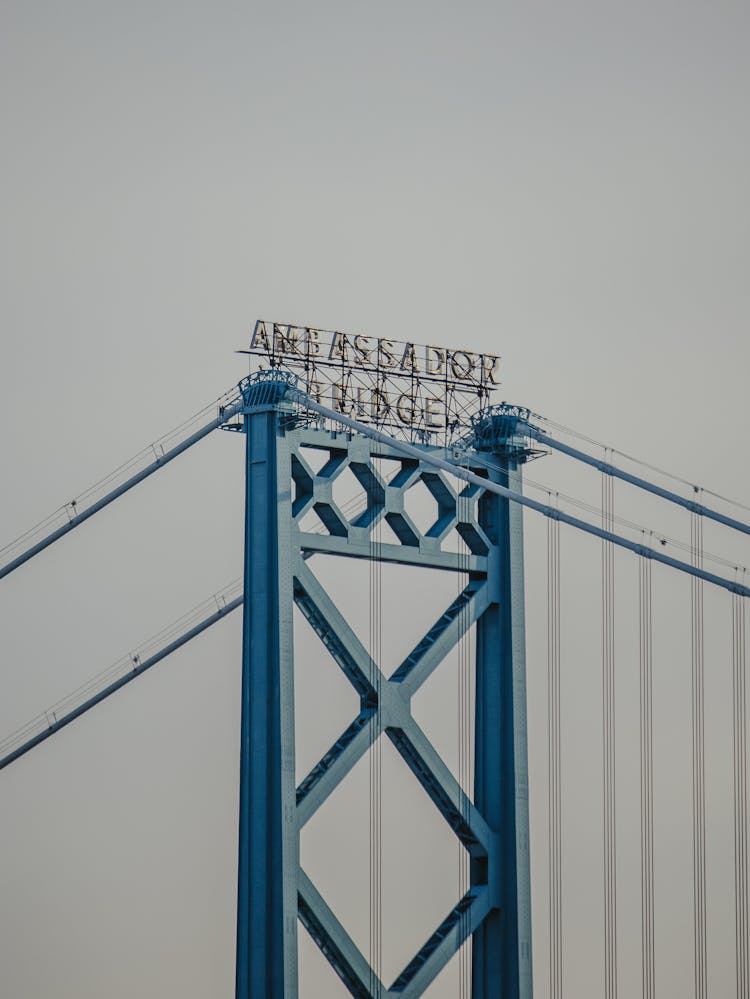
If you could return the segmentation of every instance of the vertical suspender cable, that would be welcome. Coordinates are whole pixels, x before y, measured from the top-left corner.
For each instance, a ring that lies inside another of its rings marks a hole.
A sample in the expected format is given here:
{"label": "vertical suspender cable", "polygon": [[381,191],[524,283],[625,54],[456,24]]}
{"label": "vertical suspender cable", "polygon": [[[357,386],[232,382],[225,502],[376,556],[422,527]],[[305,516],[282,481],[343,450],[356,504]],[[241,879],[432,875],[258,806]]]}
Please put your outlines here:
{"label": "vertical suspender cable", "polygon": [[[463,756],[464,749],[463,730],[464,715],[463,694],[463,648],[460,638],[457,647],[458,664],[457,685],[457,731],[458,777],[459,785],[462,787],[464,761]],[[459,840],[457,846],[457,873],[458,881],[457,888],[458,898],[463,897],[464,887],[464,850]],[[460,949],[458,957],[458,999],[465,999],[466,993],[464,967],[464,948]],[[458,571],[456,575],[456,598],[459,594],[462,586],[462,576],[461,567],[463,551],[463,542],[459,535],[457,542],[458,550]],[[457,518],[459,522],[462,515],[462,498],[460,488],[457,494]]]}
{"label": "vertical suspender cable", "polygon": [[368,874],[369,932],[368,953],[370,969],[370,994],[375,996],[375,966],[376,962],[374,941],[375,925],[374,859],[375,851],[374,828],[374,765],[375,741],[377,737],[377,719],[378,711],[375,675],[376,663],[374,645],[374,575],[373,566],[375,553],[373,535],[376,525],[370,524],[369,542],[370,556],[368,563],[368,616],[369,646],[375,690],[375,702],[369,723],[370,729],[370,748],[368,756],[368,818],[369,822],[368,835],[368,853],[369,869]]}
{"label": "vertical suspender cable", "polygon": [[369,756],[370,820],[369,840],[370,898],[370,964],[372,978],[370,992],[375,999],[380,999],[380,983],[382,979],[382,770],[381,721],[380,707],[382,696],[381,643],[382,635],[382,579],[380,559],[381,518],[370,525],[369,593],[370,597],[370,652],[373,669],[376,703],[371,720],[371,747]]}
{"label": "vertical suspender cable", "polygon": [[[469,612],[468,605],[462,602],[458,610],[459,636],[456,649],[458,661],[457,688],[457,725],[458,783],[462,792],[460,799],[461,816],[465,823],[469,822],[470,760],[471,725],[470,720],[470,637],[467,632],[466,623]],[[463,537],[457,530],[457,550],[456,595],[457,601],[466,586],[470,565],[470,551]],[[458,999],[470,999],[471,956],[468,944],[464,943],[458,951]],[[458,897],[463,898],[469,888],[470,873],[469,856],[462,843],[457,841],[457,854]],[[469,495],[470,487],[457,488],[456,511],[458,525],[470,516],[474,501]],[[469,911],[464,909],[459,916],[459,926],[461,938],[467,940],[469,920]]]}
{"label": "vertical suspender cable", "polygon": [[653,723],[652,700],[652,641],[653,629],[652,606],[652,567],[650,558],[639,557],[639,665],[640,747],[641,828],[642,976],[642,999],[655,999],[654,903],[653,808]]}
{"label": "vertical suspender cable", "polygon": [[[602,540],[602,665],[603,675],[602,698],[603,760],[603,823],[604,857],[604,955],[605,999],[617,999],[617,920],[616,879],[616,792],[615,769],[615,694],[614,671],[614,548],[610,541]],[[602,476],[602,525],[605,531],[614,532],[614,479],[605,472]]]}
{"label": "vertical suspender cable", "polygon": [[748,845],[747,722],[746,667],[746,642],[745,599],[737,593],[732,595],[733,633],[732,663],[733,695],[734,860],[736,968],[736,994],[739,999],[750,999],[750,936],[748,886]]}
{"label": "vertical suspender cable", "polygon": [[[377,920],[378,929],[377,950],[377,968],[378,980],[382,981],[383,973],[383,827],[382,802],[382,739],[379,737],[377,745],[377,799],[376,803],[377,825]],[[377,558],[376,567],[377,585],[376,589],[377,597],[376,627],[377,631],[377,663],[382,663],[382,637],[383,631],[382,608],[382,563],[380,559],[382,544],[382,518],[379,518],[376,528],[376,538]],[[382,687],[383,671],[378,669],[378,704],[382,701]],[[382,718],[379,712],[378,734],[382,736]],[[380,989],[378,989],[378,999],[381,995]]]}
{"label": "vertical suspender cable", "polygon": [[[706,899],[705,866],[705,759],[704,736],[704,645],[703,622],[703,581],[696,577],[691,577],[691,659],[693,770],[693,871],[694,893],[694,970],[696,999],[707,999]],[[703,522],[700,513],[691,513],[691,559],[694,567],[703,568]]]}
{"label": "vertical suspender cable", "polygon": [[[457,648],[458,658],[458,680],[457,699],[458,721],[458,781],[463,792],[468,795],[468,712],[469,708],[468,685],[468,659],[466,643],[467,634],[463,633],[459,639]],[[469,999],[469,973],[470,965],[467,948],[464,944],[459,951],[458,971],[459,979],[459,999]],[[458,535],[458,572],[456,573],[457,599],[465,585],[466,577],[465,573],[468,567],[467,546],[463,538]],[[462,898],[468,889],[468,854],[459,840],[458,845],[458,897]],[[459,489],[457,497],[457,518],[459,522],[464,518],[472,501],[464,496],[465,490]],[[465,935],[468,913],[464,912],[460,916],[462,936]],[[461,802],[462,818],[466,821],[468,817],[466,813],[466,799],[462,797]],[[459,621],[463,626],[466,609],[462,606],[459,612]]]}
{"label": "vertical suspender cable", "polygon": [[[460,645],[461,653],[462,753],[460,781],[464,792],[462,800],[464,811],[464,822],[469,823],[468,804],[472,792],[471,781],[471,657],[470,653],[471,637],[466,623],[470,613],[468,601],[464,601],[460,612],[463,617]],[[462,946],[463,968],[462,979],[465,999],[469,999],[471,990],[470,978],[471,974],[471,945],[467,942]],[[462,571],[459,575],[459,584],[463,589],[468,583],[471,552],[467,543],[462,538],[461,542],[462,556]],[[466,849],[461,849],[463,868],[461,898],[469,891],[470,871],[470,859]],[[478,496],[473,499],[467,495],[464,501],[466,518],[473,512],[474,504],[479,502]],[[467,908],[461,915],[464,922],[463,935],[467,939],[470,914]]]}
{"label": "vertical suspender cable", "polygon": [[549,886],[550,906],[549,947],[550,999],[562,999],[562,895],[561,846],[561,772],[560,689],[560,558],[559,521],[551,516],[547,521],[547,594],[548,612],[547,635],[548,685],[548,748],[549,826]]}

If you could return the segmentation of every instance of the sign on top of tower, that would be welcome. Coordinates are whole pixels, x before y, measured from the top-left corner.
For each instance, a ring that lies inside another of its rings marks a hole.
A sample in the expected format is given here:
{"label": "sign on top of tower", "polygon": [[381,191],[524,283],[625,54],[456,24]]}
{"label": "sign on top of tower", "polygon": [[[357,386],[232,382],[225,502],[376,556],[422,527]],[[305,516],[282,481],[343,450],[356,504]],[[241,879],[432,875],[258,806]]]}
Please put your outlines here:
{"label": "sign on top of tower", "polygon": [[489,404],[491,391],[499,384],[499,356],[472,351],[320,329],[258,320],[255,325],[249,348],[252,371],[278,367],[298,375],[300,385],[311,397],[337,411],[358,420],[399,431],[408,437],[443,442],[470,424],[470,418]]}

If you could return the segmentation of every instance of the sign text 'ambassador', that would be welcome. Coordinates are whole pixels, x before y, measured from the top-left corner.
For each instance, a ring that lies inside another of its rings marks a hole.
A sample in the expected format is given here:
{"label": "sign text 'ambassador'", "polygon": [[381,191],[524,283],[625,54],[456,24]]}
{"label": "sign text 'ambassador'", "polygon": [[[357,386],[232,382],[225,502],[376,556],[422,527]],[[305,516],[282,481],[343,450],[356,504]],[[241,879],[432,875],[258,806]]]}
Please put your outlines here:
{"label": "sign text 'ambassador'", "polygon": [[300,385],[309,395],[337,411],[361,421],[406,432],[407,436],[426,439],[436,443],[449,440],[462,425],[467,425],[471,415],[488,405],[490,392],[499,384],[499,357],[467,350],[428,345],[259,320],[255,326],[248,351],[253,369],[280,368],[291,371],[299,377]]}

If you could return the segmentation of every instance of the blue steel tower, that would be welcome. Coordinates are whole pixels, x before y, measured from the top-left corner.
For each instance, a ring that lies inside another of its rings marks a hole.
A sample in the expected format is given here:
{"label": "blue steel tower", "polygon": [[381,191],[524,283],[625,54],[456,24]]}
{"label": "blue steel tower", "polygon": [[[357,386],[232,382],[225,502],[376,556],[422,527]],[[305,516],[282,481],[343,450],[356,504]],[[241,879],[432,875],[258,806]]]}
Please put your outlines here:
{"label": "blue steel tower", "polygon": [[[353,996],[368,999],[383,996],[420,997],[469,935],[473,936],[472,996],[476,999],[532,999],[525,687],[522,512],[516,503],[471,484],[458,493],[433,461],[446,450],[425,444],[407,449],[394,440],[386,443],[368,428],[326,429],[291,399],[294,376],[269,370],[250,377],[243,385],[242,421],[246,444],[246,495],[236,999],[294,999],[297,995],[297,925],[301,921]],[[470,856],[470,886],[392,984],[382,983],[299,863],[299,840],[302,827],[378,738],[388,737]],[[391,675],[385,678],[314,573],[316,559],[329,557],[369,559],[467,573],[467,585]],[[360,697],[360,711],[309,774],[295,788],[293,605],[298,606]],[[474,801],[470,800],[411,714],[411,698],[474,623],[477,627]],[[530,452],[515,433],[517,416],[503,407],[493,407],[472,420],[472,432],[461,453],[461,464],[483,477],[520,492],[522,464]],[[421,480],[437,502],[438,519],[422,533],[405,511],[404,494]],[[366,508],[349,520],[334,501],[333,482],[348,466],[366,493]],[[384,517],[399,543],[370,545],[372,527]],[[466,543],[468,556],[442,549],[442,541],[455,528]],[[326,528],[326,534],[305,533],[300,520],[313,508]],[[377,458],[398,459],[401,468],[387,482],[378,474]],[[311,450],[324,460],[309,462]]]}

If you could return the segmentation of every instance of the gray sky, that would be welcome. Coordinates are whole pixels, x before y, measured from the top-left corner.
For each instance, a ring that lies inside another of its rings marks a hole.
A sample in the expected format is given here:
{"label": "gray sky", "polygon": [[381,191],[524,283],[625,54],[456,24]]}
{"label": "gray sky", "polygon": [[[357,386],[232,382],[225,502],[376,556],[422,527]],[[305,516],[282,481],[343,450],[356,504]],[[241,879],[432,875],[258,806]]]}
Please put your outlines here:
{"label": "gray sky", "polygon": [[[8,541],[232,385],[246,368],[235,355],[258,316],[503,354],[503,396],[741,500],[750,496],[745,450],[748,292],[748,9],[745,3],[365,4],[21,3],[0,4],[1,215],[0,258],[0,422],[3,445],[2,537]],[[0,776],[0,992],[11,997],[230,996],[233,992],[239,621],[221,627]],[[240,441],[222,433],[2,584],[0,737],[240,573],[243,480]],[[598,581],[598,548],[583,545],[568,583],[566,853],[569,873],[566,987],[582,999],[600,997],[600,864],[588,866],[600,819],[597,735],[599,613],[589,614],[584,584]],[[664,995],[690,988],[683,956],[690,940],[688,827],[682,790],[688,792],[686,588],[665,580],[657,710],[662,710],[659,917]],[[386,873],[388,965],[419,945],[452,900],[453,886],[434,888],[442,864],[453,864],[453,844],[395,767],[385,826],[393,833],[399,809],[432,837],[432,853],[415,843]],[[707,707],[717,778],[711,794],[710,971],[716,995],[731,995],[730,871],[719,863],[727,835],[726,771],[726,607],[706,600],[715,642]],[[545,818],[544,551],[539,525],[529,527],[530,705],[537,995],[544,995],[546,967]],[[634,671],[623,667],[622,986],[638,984],[637,819],[627,813],[637,769],[629,739]],[[343,896],[357,874],[358,819],[330,846],[335,820],[322,820],[304,846],[323,890],[344,907],[366,944],[366,912]],[[317,665],[332,717],[302,726],[299,752],[309,760],[348,721],[352,698],[322,658]],[[306,997],[344,994],[301,930]],[[456,679],[436,680],[434,730],[448,757],[456,716],[443,713]],[[394,899],[407,874],[435,895],[406,919]],[[341,814],[356,816],[366,799],[355,781],[342,794]],[[555,478],[554,458],[529,470],[541,482]],[[455,997],[455,969],[430,993]],[[437,616],[446,593],[426,583]],[[408,644],[405,622],[395,616],[396,643]],[[622,563],[624,590],[633,564]]]}

